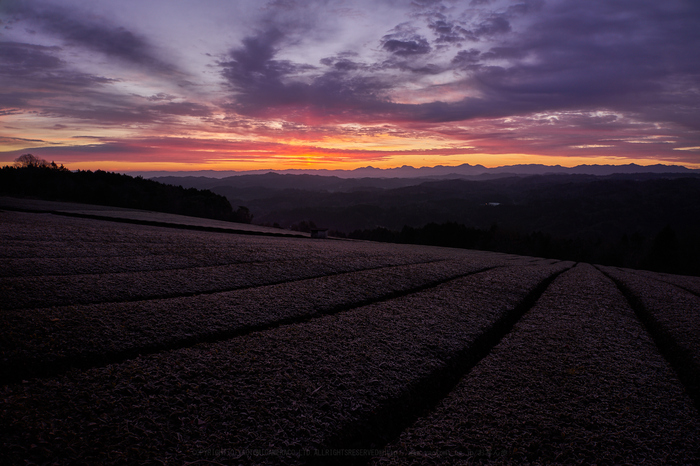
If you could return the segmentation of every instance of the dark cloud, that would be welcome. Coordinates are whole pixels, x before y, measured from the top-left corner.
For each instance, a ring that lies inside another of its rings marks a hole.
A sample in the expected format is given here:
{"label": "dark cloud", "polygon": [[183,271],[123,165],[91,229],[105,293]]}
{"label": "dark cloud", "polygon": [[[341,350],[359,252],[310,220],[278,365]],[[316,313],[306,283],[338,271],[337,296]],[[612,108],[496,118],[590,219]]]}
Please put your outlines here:
{"label": "dark cloud", "polygon": [[402,56],[426,54],[430,52],[431,48],[428,42],[425,38],[416,35],[404,40],[398,39],[391,36],[384,36],[382,40],[382,47],[386,50],[394,54]]}
{"label": "dark cloud", "polygon": [[320,64],[321,64],[327,67],[331,67],[335,70],[343,72],[357,71],[359,70],[368,71],[372,71],[371,66],[364,63],[353,60],[358,56],[354,53],[340,53],[331,57],[326,57],[320,60]]}
{"label": "dark cloud", "polygon": [[283,34],[277,29],[270,29],[255,36],[244,39],[242,46],[231,51],[230,56],[231,60],[219,63],[223,69],[223,75],[234,87],[243,91],[250,89],[266,89],[271,90],[281,85],[281,78],[314,68],[308,65],[299,65],[287,60],[275,60],[274,58],[277,52],[276,45],[283,38]]}
{"label": "dark cloud", "polygon": [[98,104],[98,99],[94,98],[84,102],[75,103],[69,106],[48,103],[41,108],[41,114],[48,116],[59,117],[98,122],[104,125],[147,124],[168,124],[175,123],[178,116],[209,117],[212,113],[211,109],[205,105],[189,102],[171,102],[152,105],[134,105],[133,101],[127,98],[113,95],[110,101],[105,95],[103,101]]}
{"label": "dark cloud", "polygon": [[445,71],[444,67],[434,64],[428,63],[427,65],[415,67],[415,66],[410,67],[402,68],[402,70],[408,70],[415,74],[430,75],[436,75],[440,74]]}
{"label": "dark cloud", "polygon": [[506,60],[521,59],[525,57],[529,50],[526,48],[514,46],[496,46],[491,48],[486,52],[481,55],[481,59],[485,61],[492,60]]}
{"label": "dark cloud", "polygon": [[11,143],[22,142],[41,143],[45,143],[46,141],[39,139],[30,139],[22,138],[8,137],[0,136],[0,143]]}
{"label": "dark cloud", "polygon": [[[386,60],[381,63],[371,67],[370,69],[376,72],[380,70],[385,71],[394,71],[396,70],[409,73],[410,78],[404,78],[408,80],[415,79],[420,79],[420,77],[427,75],[436,75],[445,71],[446,67],[430,63],[424,64],[405,59],[405,57],[391,57],[390,59]],[[399,84],[396,80],[393,84]]]}
{"label": "dark cloud", "polygon": [[29,94],[10,92],[0,92],[0,116],[13,115],[21,113],[20,108],[26,105]]}
{"label": "dark cloud", "polygon": [[164,115],[194,116],[199,117],[203,117],[210,116],[212,112],[210,108],[204,105],[188,102],[168,102],[170,103],[151,106],[146,108],[146,111],[158,113]]}
{"label": "dark cloud", "polygon": [[144,38],[123,27],[111,25],[108,21],[80,15],[80,12],[43,4],[33,4],[17,1],[8,3],[7,12],[15,17],[32,24],[36,24],[42,31],[52,33],[64,40],[67,46],[78,46],[93,50],[114,58],[159,72],[170,73],[176,72],[174,67],[162,61],[157,52]]}
{"label": "dark cloud", "polygon": [[287,115],[299,112],[301,117],[306,117],[315,112],[325,112],[329,115],[343,113],[347,115],[364,112],[363,105],[371,104],[383,100],[380,94],[390,86],[370,74],[356,74],[356,70],[366,70],[366,66],[343,58],[331,57],[320,61],[330,69],[311,77],[297,79],[296,75],[308,71],[316,71],[314,67],[297,64],[284,60],[275,60],[276,46],[283,37],[278,30],[269,30],[245,39],[240,47],[231,51],[229,55],[231,60],[220,62],[222,73],[235,92],[235,102],[231,107],[237,111],[249,115],[268,115],[281,112]]}
{"label": "dark cloud", "polygon": [[442,14],[437,14],[436,17],[429,22],[428,27],[433,31],[436,36],[435,42],[439,44],[443,43],[450,44],[461,44],[466,38],[469,32],[460,25],[448,20],[446,16]]}
{"label": "dark cloud", "polygon": [[60,50],[60,47],[49,47],[25,43],[9,42],[0,42],[0,74],[15,78],[21,78],[39,75],[44,75],[49,72],[56,70],[62,67],[64,63],[54,54]]}
{"label": "dark cloud", "polygon": [[4,92],[0,92],[0,107],[14,107],[19,108],[29,106],[28,102],[41,96],[44,100],[64,93],[80,93],[94,87],[114,82],[114,80],[73,70],[62,60],[57,56],[61,48],[14,42],[0,42],[0,82]]}
{"label": "dark cloud", "polygon": [[452,66],[459,69],[466,69],[471,68],[476,66],[480,63],[481,57],[481,52],[476,49],[471,49],[467,50],[462,50],[456,54],[456,55],[451,61]]}
{"label": "dark cloud", "polygon": [[60,34],[71,43],[93,49],[113,58],[117,58],[147,66],[163,66],[159,59],[154,56],[144,40],[124,28],[106,28],[100,25],[83,24],[72,19],[53,16],[47,19],[47,25],[49,29]]}
{"label": "dark cloud", "polygon": [[426,39],[415,32],[415,30],[407,24],[402,24],[394,28],[393,32],[382,37],[381,42],[383,49],[393,54],[400,56],[407,56],[422,55],[430,53],[431,49],[430,45]]}
{"label": "dark cloud", "polygon": [[509,21],[504,16],[498,15],[493,15],[478,25],[473,32],[475,37],[490,36],[510,32],[511,28]]}
{"label": "dark cloud", "polygon": [[146,98],[148,101],[158,102],[163,101],[171,101],[177,98],[176,96],[162,92],[157,94],[150,96]]}
{"label": "dark cloud", "polygon": [[[105,124],[158,123],[180,116],[190,116],[205,117],[210,115],[211,111],[207,106],[189,102],[176,102],[168,101],[172,96],[160,94],[149,100],[155,103],[147,105],[134,105],[133,96],[116,94],[105,87],[116,80],[88,74],[74,70],[58,56],[63,50],[59,47],[49,47],[32,44],[12,42],[0,42],[0,90],[0,108],[3,114],[30,112],[43,116],[89,120]],[[57,124],[54,128],[65,127]]]}
{"label": "dark cloud", "polygon": [[450,45],[462,45],[465,41],[476,42],[511,32],[510,18],[524,15],[533,10],[529,3],[522,3],[509,7],[504,13],[497,13],[472,9],[467,11],[458,19],[451,18],[440,12],[445,8],[439,8],[433,11],[425,12],[421,15],[426,17],[428,28],[432,30],[435,36],[434,42],[439,45],[443,44]]}
{"label": "dark cloud", "polygon": [[343,71],[354,71],[365,67],[361,64],[347,59],[343,59],[335,62],[333,65],[336,70]]}
{"label": "dark cloud", "polygon": [[39,24],[42,29],[58,36],[64,41],[62,46],[47,46],[16,42],[0,42],[0,107],[7,111],[33,112],[45,117],[82,119],[108,125],[159,123],[175,120],[178,116],[206,117],[212,114],[208,106],[190,102],[172,102],[176,97],[162,92],[146,99],[153,105],[136,105],[132,95],[120,94],[105,86],[118,81],[106,77],[93,75],[77,70],[63,59],[71,57],[71,46],[80,45],[135,64],[147,67],[150,72],[170,72],[171,68],[152,57],[150,48],[145,41],[124,29],[79,19],[79,15],[69,15],[66,11],[57,8],[14,2],[7,8],[15,23]]}

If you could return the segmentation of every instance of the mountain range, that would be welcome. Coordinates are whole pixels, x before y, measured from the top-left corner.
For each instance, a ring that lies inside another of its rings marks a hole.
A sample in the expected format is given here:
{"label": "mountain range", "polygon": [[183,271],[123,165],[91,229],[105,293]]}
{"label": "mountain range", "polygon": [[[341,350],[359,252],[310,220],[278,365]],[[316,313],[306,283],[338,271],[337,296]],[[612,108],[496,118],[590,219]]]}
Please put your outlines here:
{"label": "mountain range", "polygon": [[204,177],[158,177],[153,180],[188,188],[207,189],[228,199],[233,206],[245,205],[254,216],[254,223],[278,224],[286,228],[303,221],[346,232],[361,229],[381,227],[397,230],[404,226],[419,227],[431,222],[459,222],[471,227],[488,228],[494,223],[521,231],[542,231],[564,237],[618,237],[625,233],[653,234],[668,224],[696,228],[700,214],[696,200],[700,198],[700,173],[689,170],[675,173],[619,173],[605,176],[585,174],[505,175],[501,177],[471,178],[456,175],[431,178],[381,178],[377,177],[349,178],[316,175],[271,173],[233,176],[220,179]]}
{"label": "mountain range", "polygon": [[573,167],[564,167],[559,165],[527,164],[513,165],[489,168],[479,165],[462,164],[457,166],[445,166],[423,167],[417,168],[405,165],[401,167],[384,169],[369,166],[351,170],[303,169],[274,170],[270,169],[247,171],[218,171],[212,170],[190,171],[151,171],[129,172],[131,176],[142,176],[146,178],[177,176],[200,176],[212,178],[223,178],[232,176],[253,175],[265,174],[270,172],[283,174],[333,176],[340,178],[393,178],[466,177],[513,176],[555,174],[580,174],[602,176],[620,173],[700,173],[700,169],[690,169],[684,166],[659,164],[646,166],[634,164],[623,165],[581,165]]}
{"label": "mountain range", "polygon": [[[478,175],[479,167],[435,167],[431,169],[400,168],[389,171],[354,171],[355,174],[389,173],[396,176],[341,177],[333,175],[280,173],[242,174],[220,178],[197,176],[153,178],[163,183],[208,190],[226,197],[233,206],[246,206],[257,224],[302,230],[317,227],[328,228],[333,235],[363,239],[463,247],[680,273],[699,274],[700,257],[700,174],[697,170],[665,166],[581,166],[572,168],[533,166],[518,166],[519,174],[510,173],[515,168],[485,169]],[[461,168],[463,174],[454,174],[455,168]],[[418,173],[426,176],[399,176]],[[546,169],[555,173],[539,174]]]}

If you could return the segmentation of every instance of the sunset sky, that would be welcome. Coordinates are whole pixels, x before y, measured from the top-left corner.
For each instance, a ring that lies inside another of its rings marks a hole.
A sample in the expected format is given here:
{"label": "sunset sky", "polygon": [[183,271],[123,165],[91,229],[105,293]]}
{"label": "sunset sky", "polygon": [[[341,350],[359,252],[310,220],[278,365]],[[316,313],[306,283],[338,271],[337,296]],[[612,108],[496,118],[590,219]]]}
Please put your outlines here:
{"label": "sunset sky", "polygon": [[668,163],[700,168],[700,2],[696,0],[361,0],[357,1],[165,0],[0,0],[0,166],[27,152],[74,169],[137,170],[228,170],[421,166],[472,164],[495,166],[526,163],[572,166],[582,164]]}

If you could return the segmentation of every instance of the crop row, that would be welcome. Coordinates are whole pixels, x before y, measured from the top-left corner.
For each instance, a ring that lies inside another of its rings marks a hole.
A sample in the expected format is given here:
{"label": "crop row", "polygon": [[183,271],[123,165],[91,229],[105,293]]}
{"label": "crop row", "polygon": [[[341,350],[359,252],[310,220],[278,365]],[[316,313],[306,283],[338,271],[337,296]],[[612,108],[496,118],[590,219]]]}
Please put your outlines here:
{"label": "crop row", "polygon": [[700,459],[697,446],[700,441],[700,419],[676,374],[660,354],[627,302],[612,282],[591,266],[584,264],[560,275],[506,337],[471,371],[436,409],[403,433],[398,440],[387,446],[388,455],[374,460],[373,464],[452,464],[462,462],[506,464],[642,464],[697,463]]}
{"label": "crop row", "polygon": [[[343,248],[329,248],[317,245],[313,248],[305,248],[311,240],[305,240],[307,244],[293,245],[284,251],[268,254],[263,246],[249,251],[239,251],[234,247],[230,247],[207,251],[206,253],[184,250],[168,253],[95,257],[19,258],[4,259],[0,267],[0,277],[49,277],[55,275],[79,275],[133,272],[140,272],[207,267],[252,263],[314,260],[321,263],[343,263],[352,258],[356,261],[365,261],[369,267],[380,265],[387,266],[446,259],[457,257],[479,257],[479,253],[460,251],[449,256],[444,254],[427,254],[414,255],[401,250],[376,248],[366,254],[356,254]],[[494,253],[489,257],[498,257]]]}
{"label": "crop row", "polygon": [[145,300],[227,291],[341,273],[398,265],[407,265],[399,258],[361,258],[340,256],[327,260],[292,260],[236,264],[220,266],[138,272],[36,277],[0,277],[0,288],[4,296],[0,309],[6,310],[68,305]]}
{"label": "crop row", "polygon": [[661,349],[677,370],[696,404],[700,409],[700,297],[686,290],[670,284],[665,281],[648,278],[633,272],[611,267],[600,267],[604,272],[619,283],[623,291],[630,296],[640,318],[645,324]]}
{"label": "crop row", "polygon": [[[20,241],[18,237],[33,238],[40,227],[62,233],[65,227],[79,229],[83,220],[48,215],[7,213],[0,215],[0,230],[15,239],[4,243],[4,251],[10,251],[21,242],[32,253],[4,260],[0,266],[0,290],[3,296],[0,308],[4,310],[108,302],[130,301],[210,293],[366,269],[457,258],[477,260],[481,257],[506,258],[510,256],[436,248],[414,248],[404,245],[381,245],[366,243],[301,239],[285,239],[284,248],[277,239],[184,231],[179,230],[97,222],[88,223],[93,231],[102,231],[104,238],[102,243],[83,242],[83,236],[67,235],[61,248],[78,250],[90,244],[97,256],[82,256],[69,250],[68,257],[32,257],[46,245],[43,240],[27,239]],[[112,256],[109,249],[120,243],[139,251],[140,255]],[[43,218],[33,229],[18,220],[31,215]],[[147,233],[153,235],[141,245],[134,237]],[[134,242],[122,243],[112,240],[111,234],[130,239]],[[168,245],[156,254],[149,248],[151,244]]]}
{"label": "crop row", "polygon": [[[6,385],[1,390],[0,424],[5,437],[6,455],[11,460],[105,463],[155,461],[169,462],[238,460],[249,463],[289,464],[306,461],[298,455],[323,448],[376,442],[408,420],[406,416],[424,409],[436,389],[466,370],[465,363],[487,343],[482,339],[496,324],[512,315],[546,279],[572,265],[562,263],[553,265],[498,268],[460,278],[426,290],[305,322],[253,333],[225,341],[154,354],[99,368],[71,371],[59,377]],[[271,456],[258,456],[266,449]]]}
{"label": "crop row", "polygon": [[285,247],[280,247],[280,239],[271,237],[203,232],[71,218],[45,214],[31,214],[3,211],[0,215],[0,239],[4,245],[0,252],[0,257],[12,260],[0,262],[0,274],[9,275],[6,264],[13,264],[13,260],[20,260],[15,267],[21,272],[22,261],[27,262],[33,259],[39,261],[51,258],[64,260],[69,273],[85,273],[80,271],[71,272],[70,260],[77,258],[97,259],[160,256],[193,256],[210,257],[212,262],[200,265],[219,265],[222,256],[236,262],[268,261],[310,257],[331,259],[335,255],[355,255],[359,257],[388,256],[392,255],[411,256],[417,261],[440,257],[451,257],[461,252],[439,248],[414,248],[405,245],[377,244],[352,241],[313,241],[306,238],[285,238]]}
{"label": "crop row", "polygon": [[675,275],[671,274],[651,272],[649,271],[625,269],[625,272],[629,273],[633,273],[652,280],[661,281],[677,286],[697,296],[700,296],[700,277],[692,276]]}
{"label": "crop row", "polygon": [[[438,254],[426,255],[413,255],[397,249],[382,250],[378,248],[366,254],[353,254],[341,248],[327,248],[317,245],[313,248],[304,248],[305,244],[297,245],[287,250],[272,252],[269,246],[264,245],[248,250],[241,250],[233,244],[216,250],[210,249],[204,252],[198,249],[173,249],[137,254],[133,251],[118,251],[102,256],[86,256],[78,254],[72,257],[20,257],[3,259],[0,269],[0,277],[42,276],[132,272],[227,265],[242,263],[314,259],[318,261],[341,261],[346,257],[364,258],[373,263],[394,264],[420,262],[450,257]],[[80,248],[81,243],[73,241],[73,247]],[[103,249],[108,250],[112,247],[106,244]],[[13,248],[12,244],[6,244],[6,248]],[[36,253],[36,247],[30,248]],[[466,255],[458,253],[452,256]]]}
{"label": "crop row", "polygon": [[87,366],[126,358],[135,355],[240,335],[254,330],[340,311],[409,293],[497,265],[499,261],[483,259],[479,261],[452,260],[366,270],[226,292],[186,297],[129,302],[8,310],[0,314],[0,324],[4,330],[0,339],[1,369],[5,380],[56,372],[71,366]]}
{"label": "crop row", "polygon": [[47,215],[0,212],[0,232],[5,260],[0,261],[0,352],[4,386],[0,387],[0,435],[4,449],[0,463],[142,463],[329,464],[373,458],[374,464],[554,463],[700,463],[698,405],[700,281],[694,278],[600,267],[580,265],[552,279],[573,264],[493,253],[400,245],[243,236],[131,225]]}

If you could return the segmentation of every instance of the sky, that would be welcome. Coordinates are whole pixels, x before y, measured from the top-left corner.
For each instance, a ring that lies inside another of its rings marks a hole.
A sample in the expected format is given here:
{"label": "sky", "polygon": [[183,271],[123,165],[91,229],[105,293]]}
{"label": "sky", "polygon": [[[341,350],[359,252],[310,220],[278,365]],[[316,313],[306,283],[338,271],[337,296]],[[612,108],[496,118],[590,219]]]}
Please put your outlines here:
{"label": "sky", "polygon": [[108,0],[0,0],[0,165],[9,164],[24,152],[77,169],[98,169],[118,171],[155,170],[351,169],[368,166],[380,167],[480,164],[490,167],[515,164],[676,164],[700,169],[700,3],[696,0],[297,0]]}

